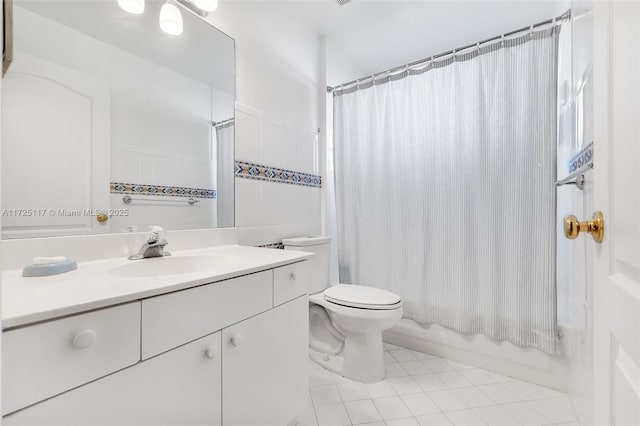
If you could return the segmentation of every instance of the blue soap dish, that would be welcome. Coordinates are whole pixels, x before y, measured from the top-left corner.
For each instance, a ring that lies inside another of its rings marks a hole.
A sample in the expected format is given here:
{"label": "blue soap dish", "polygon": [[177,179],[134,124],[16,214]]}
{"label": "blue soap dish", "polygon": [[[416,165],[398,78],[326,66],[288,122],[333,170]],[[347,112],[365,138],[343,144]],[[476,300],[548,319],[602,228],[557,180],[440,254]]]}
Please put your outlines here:
{"label": "blue soap dish", "polygon": [[46,264],[34,264],[26,266],[23,270],[22,277],[35,277],[55,275],[64,273],[72,271],[77,269],[77,265],[76,261],[70,260],[66,260],[66,261],[54,263]]}

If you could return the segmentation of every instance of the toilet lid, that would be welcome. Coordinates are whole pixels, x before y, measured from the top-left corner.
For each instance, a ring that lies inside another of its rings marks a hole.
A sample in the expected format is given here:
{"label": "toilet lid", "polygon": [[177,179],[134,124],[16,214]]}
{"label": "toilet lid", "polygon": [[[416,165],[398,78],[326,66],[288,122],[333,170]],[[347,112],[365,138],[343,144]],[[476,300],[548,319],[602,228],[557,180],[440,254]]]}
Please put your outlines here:
{"label": "toilet lid", "polygon": [[365,309],[373,309],[382,310],[395,309],[401,306],[401,300],[399,296],[391,292],[381,289],[366,286],[339,284],[327,288],[324,292],[325,299],[330,302],[349,307]]}

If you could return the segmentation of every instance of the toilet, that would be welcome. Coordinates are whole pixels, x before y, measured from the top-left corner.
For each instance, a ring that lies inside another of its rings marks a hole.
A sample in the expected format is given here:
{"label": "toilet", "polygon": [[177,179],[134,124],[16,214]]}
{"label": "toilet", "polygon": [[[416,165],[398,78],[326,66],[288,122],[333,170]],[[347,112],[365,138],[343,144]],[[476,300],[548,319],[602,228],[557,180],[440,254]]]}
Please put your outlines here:
{"label": "toilet", "polygon": [[373,383],[384,379],[385,371],[382,332],[396,324],[403,316],[402,302],[399,296],[386,290],[361,285],[345,284],[329,285],[329,263],[330,237],[301,237],[297,238],[282,239],[285,249],[315,253],[309,260],[309,327],[310,331],[309,342],[310,357],[325,368],[343,376],[364,383]]}

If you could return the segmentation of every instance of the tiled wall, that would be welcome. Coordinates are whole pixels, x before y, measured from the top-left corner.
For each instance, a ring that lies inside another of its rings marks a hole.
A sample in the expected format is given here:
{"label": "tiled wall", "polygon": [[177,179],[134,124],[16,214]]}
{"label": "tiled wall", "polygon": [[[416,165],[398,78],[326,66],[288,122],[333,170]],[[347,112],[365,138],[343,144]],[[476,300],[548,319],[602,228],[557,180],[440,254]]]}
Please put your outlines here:
{"label": "tiled wall", "polygon": [[[322,175],[318,166],[318,128],[323,126],[320,122],[320,94],[327,83],[322,78],[317,34],[300,29],[305,27],[296,22],[275,30],[267,17],[274,7],[268,2],[226,2],[207,18],[214,25],[236,40],[236,63],[235,160],[262,167],[264,171],[278,169],[315,176]],[[324,188],[287,183],[267,176],[252,179],[238,175],[235,179],[235,223],[240,244],[261,245],[276,243],[287,237],[319,234],[321,229],[321,194]]]}
{"label": "tiled wall", "polygon": [[316,133],[307,129],[276,120],[263,111],[238,103],[236,109],[236,186],[235,190],[236,208],[236,225],[239,229],[239,239],[242,244],[260,245],[276,243],[285,237],[313,234],[319,234],[320,218],[320,195],[321,179],[318,172],[317,157],[317,140]]}
{"label": "tiled wall", "polygon": [[235,161],[235,176],[241,178],[266,181],[277,183],[281,183],[318,188],[322,187],[322,177],[318,175],[264,165],[257,164],[240,161]]}

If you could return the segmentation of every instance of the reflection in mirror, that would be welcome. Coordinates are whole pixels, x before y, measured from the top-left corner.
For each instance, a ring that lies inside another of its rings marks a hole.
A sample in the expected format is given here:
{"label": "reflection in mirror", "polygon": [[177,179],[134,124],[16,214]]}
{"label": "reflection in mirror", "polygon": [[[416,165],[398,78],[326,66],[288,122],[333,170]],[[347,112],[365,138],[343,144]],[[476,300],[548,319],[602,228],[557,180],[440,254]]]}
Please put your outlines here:
{"label": "reflection in mirror", "polygon": [[233,226],[235,61],[234,41],[186,8],[179,7],[183,20],[183,33],[172,36],[160,30],[159,17],[162,2],[147,0],[143,14],[131,14],[119,7],[117,0],[14,0],[14,60],[2,83],[2,212],[3,238],[86,234],[145,230],[151,223],[169,229],[190,229]]}

